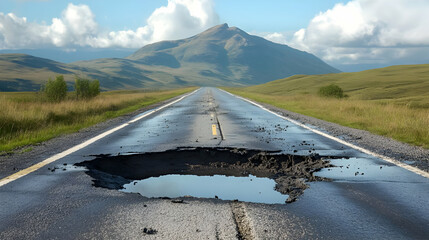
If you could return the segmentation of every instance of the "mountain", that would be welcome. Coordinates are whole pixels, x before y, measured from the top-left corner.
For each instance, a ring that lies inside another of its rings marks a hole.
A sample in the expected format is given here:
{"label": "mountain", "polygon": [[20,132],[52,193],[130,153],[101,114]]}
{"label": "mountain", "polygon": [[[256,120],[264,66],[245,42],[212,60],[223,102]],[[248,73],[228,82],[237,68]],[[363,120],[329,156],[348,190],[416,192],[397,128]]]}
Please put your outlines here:
{"label": "mountain", "polygon": [[0,91],[36,91],[40,89],[40,85],[42,81],[54,76],[53,74],[62,74],[66,76],[76,73],[65,64],[60,63],[47,59],[39,58],[23,54],[0,54]]}
{"label": "mountain", "polygon": [[127,58],[144,64],[170,68],[170,72],[180,75],[176,69],[186,69],[186,72],[192,72],[198,74],[202,77],[213,77],[224,80],[227,85],[245,85],[262,83],[277,79],[299,74],[312,74],[335,73],[339,71],[311,54],[291,48],[285,45],[277,44],[260,37],[250,35],[236,27],[228,27],[227,24],[219,25],[193,37],[187,39],[175,41],[165,41],[148,45],[142,48]]}
{"label": "mountain", "polygon": [[[106,58],[86,61],[82,61],[66,64],[24,55],[0,55],[0,83],[0,91],[33,89],[48,77],[63,73],[67,81],[72,81],[75,74],[86,76],[99,79],[103,89],[171,87],[195,85],[200,86],[237,86],[258,84],[298,74],[314,74],[337,73],[338,71],[313,55],[284,45],[274,43],[260,37],[250,35],[238,28],[225,24],[216,26],[190,38],[173,41],[164,41],[147,45],[125,58]],[[25,88],[27,84],[32,87]],[[6,88],[4,82],[8,82]]]}

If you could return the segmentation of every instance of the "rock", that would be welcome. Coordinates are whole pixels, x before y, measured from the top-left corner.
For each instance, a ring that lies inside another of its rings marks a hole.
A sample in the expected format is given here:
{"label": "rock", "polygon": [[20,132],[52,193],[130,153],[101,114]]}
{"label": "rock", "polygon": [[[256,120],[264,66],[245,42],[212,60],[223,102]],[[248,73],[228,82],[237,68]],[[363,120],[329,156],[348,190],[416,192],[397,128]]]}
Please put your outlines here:
{"label": "rock", "polygon": [[143,231],[143,233],[151,235],[152,234],[156,234],[157,232],[157,230],[156,229],[148,228],[144,228]]}
{"label": "rock", "polygon": [[288,199],[287,198],[285,202],[288,203],[288,204],[296,201],[296,198],[293,198],[289,196]]}

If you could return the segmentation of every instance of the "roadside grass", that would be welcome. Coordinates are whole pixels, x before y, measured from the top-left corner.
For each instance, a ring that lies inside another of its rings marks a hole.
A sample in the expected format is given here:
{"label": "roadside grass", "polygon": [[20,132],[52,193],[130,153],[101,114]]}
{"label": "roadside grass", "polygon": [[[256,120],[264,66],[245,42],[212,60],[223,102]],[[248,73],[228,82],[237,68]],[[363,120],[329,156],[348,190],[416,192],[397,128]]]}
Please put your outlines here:
{"label": "roadside grass", "polygon": [[[300,75],[274,81],[260,85],[241,88],[223,88],[229,92],[257,101],[302,114],[353,128],[365,130],[376,134],[386,136],[404,142],[429,149],[429,65],[412,65],[408,66],[397,66],[354,73],[345,73],[307,76]],[[318,90],[322,87],[330,84],[335,84],[341,87],[349,98],[327,98],[318,95]]]}
{"label": "roadside grass", "polygon": [[[70,92],[65,101],[58,103],[52,103],[47,101],[37,92],[0,93],[0,153],[5,152],[10,152],[17,148],[42,142],[63,134],[71,133],[115,117],[132,112],[139,109],[171,98],[191,91],[197,88],[183,88],[181,89],[148,92],[146,91],[119,91],[103,92],[98,96],[89,100],[76,100],[74,94]],[[28,148],[22,151],[29,151]]]}

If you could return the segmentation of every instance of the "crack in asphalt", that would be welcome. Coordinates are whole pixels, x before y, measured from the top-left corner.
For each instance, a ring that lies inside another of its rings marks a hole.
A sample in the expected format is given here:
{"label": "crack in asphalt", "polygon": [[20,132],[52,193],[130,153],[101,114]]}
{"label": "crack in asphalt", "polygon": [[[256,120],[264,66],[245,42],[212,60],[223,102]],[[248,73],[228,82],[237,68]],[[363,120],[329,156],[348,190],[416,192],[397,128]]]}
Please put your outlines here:
{"label": "crack in asphalt", "polygon": [[243,202],[233,202],[232,201],[231,206],[234,222],[236,226],[237,234],[237,239],[242,240],[251,240],[255,239],[255,232],[252,222],[251,224],[251,220],[246,211],[246,208]]}
{"label": "crack in asphalt", "polygon": [[221,124],[218,117],[217,108],[219,107],[218,105],[214,105],[215,99],[213,96],[211,91],[209,91],[208,94],[209,94],[208,99],[209,97],[208,102],[211,103],[209,104],[214,106],[209,110],[213,113],[213,117],[219,130],[219,132],[221,139],[217,145],[221,145],[222,141],[226,140],[222,129]]}
{"label": "crack in asphalt", "polygon": [[214,112],[216,121],[218,126],[221,138],[221,142],[217,145],[220,145],[223,140],[225,140],[225,139],[221,125],[219,120],[218,117],[217,113],[216,108],[214,108]]}
{"label": "crack in asphalt", "polygon": [[219,120],[216,108],[218,107],[216,106],[214,107],[213,108],[214,114],[217,125],[219,129],[219,133],[221,137],[221,141],[217,144],[220,145],[225,139],[224,134]]}

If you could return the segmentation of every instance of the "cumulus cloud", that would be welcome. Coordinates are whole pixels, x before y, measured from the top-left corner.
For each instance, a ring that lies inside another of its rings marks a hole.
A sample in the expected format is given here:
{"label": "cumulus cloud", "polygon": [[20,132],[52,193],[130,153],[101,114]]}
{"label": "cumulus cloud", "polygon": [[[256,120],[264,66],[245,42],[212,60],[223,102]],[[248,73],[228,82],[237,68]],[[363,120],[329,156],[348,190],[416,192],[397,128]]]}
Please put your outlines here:
{"label": "cumulus cloud", "polygon": [[152,41],[158,41],[168,39],[184,38],[202,31],[211,26],[218,24],[219,20],[218,16],[214,10],[214,6],[211,0],[178,0],[172,1],[170,0],[167,6],[156,9],[148,19],[148,26],[152,31]]}
{"label": "cumulus cloud", "polygon": [[55,18],[52,21],[52,25],[47,27],[48,30],[44,36],[49,39],[49,37],[51,41],[55,46],[77,45],[84,46],[94,38],[98,35],[98,26],[95,21],[95,17],[88,6],[84,5],[77,5],[69,4],[66,10],[62,14],[61,19]]}
{"label": "cumulus cloud", "polygon": [[6,14],[0,13],[0,48],[4,49],[23,48],[28,48],[54,45],[60,47],[71,45],[85,46],[97,36],[98,27],[94,15],[87,5],[77,5],[69,4],[66,10],[63,11],[61,18],[52,18],[52,25],[47,25],[28,22],[25,17],[19,17],[12,13]]}
{"label": "cumulus cloud", "polygon": [[12,13],[6,14],[0,12],[0,49],[11,49],[45,47],[53,46],[62,47],[87,46],[101,48],[115,47],[136,48],[141,47],[146,44],[163,40],[170,40],[188,37],[216,24],[219,22],[219,18],[214,9],[212,0],[169,0],[167,5],[156,9],[147,20],[147,25],[140,27],[135,30],[130,30],[106,32],[102,31],[96,21],[95,16],[89,7],[83,4],[79,5],[69,4],[62,13],[60,18],[53,18],[51,24],[41,24],[29,22],[25,17],[19,17]]}
{"label": "cumulus cloud", "polygon": [[282,44],[286,44],[288,43],[287,39],[289,38],[287,34],[279,32],[272,32],[274,33],[257,34],[257,33],[255,34],[265,38],[266,39],[273,42]]}
{"label": "cumulus cloud", "polygon": [[313,18],[307,27],[299,30],[291,37],[276,35],[264,35],[267,39],[282,43],[286,43],[291,46],[302,50],[312,52],[327,61],[334,62],[380,62],[403,58],[412,59],[412,56],[425,57],[416,54],[420,51],[429,52],[429,26],[428,22],[429,2],[425,0],[415,0],[411,1],[403,0],[354,0],[344,4],[340,3],[335,5],[332,9],[322,12]]}
{"label": "cumulus cloud", "polygon": [[0,13],[0,48],[3,49],[13,47],[20,47],[30,45],[34,42],[45,43],[46,39],[43,38],[43,33],[46,32],[46,28],[43,27],[36,24],[28,23],[26,18],[20,18],[12,13],[6,14]]}
{"label": "cumulus cloud", "polygon": [[200,32],[219,23],[219,18],[214,9],[214,5],[212,0],[169,0],[167,5],[156,9],[147,20],[147,25],[141,27],[134,31],[130,30],[126,31],[111,32],[106,36],[99,37],[92,46],[103,47],[117,46],[122,47],[137,48],[149,43],[165,40],[171,40],[185,38]]}

